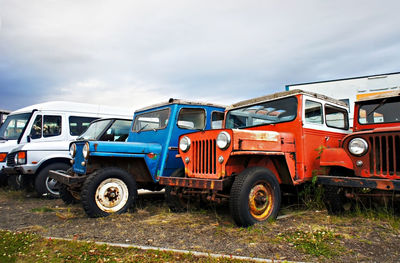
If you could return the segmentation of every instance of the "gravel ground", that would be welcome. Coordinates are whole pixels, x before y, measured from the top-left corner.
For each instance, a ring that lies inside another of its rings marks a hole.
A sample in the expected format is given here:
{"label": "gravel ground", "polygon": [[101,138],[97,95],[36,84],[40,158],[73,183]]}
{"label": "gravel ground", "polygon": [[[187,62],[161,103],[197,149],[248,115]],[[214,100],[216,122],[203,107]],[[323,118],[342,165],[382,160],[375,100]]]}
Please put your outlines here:
{"label": "gravel ground", "polygon": [[[266,222],[246,229],[236,227],[230,217],[226,205],[176,214],[169,211],[161,194],[140,194],[136,208],[129,213],[94,219],[86,216],[80,204],[66,206],[61,200],[49,200],[35,197],[31,197],[29,193],[0,189],[0,229],[18,231],[36,232],[40,235],[83,240],[110,242],[189,250],[273,259],[301,261],[344,262],[400,262],[400,252],[398,245],[400,241],[399,218],[392,216],[378,219],[367,215],[337,217],[328,215],[325,210],[281,209],[287,216],[281,216],[276,222]],[[302,246],[301,240],[311,244],[307,249]],[[318,254],[328,248],[328,254]],[[319,244],[326,244],[329,248],[319,247]]]}

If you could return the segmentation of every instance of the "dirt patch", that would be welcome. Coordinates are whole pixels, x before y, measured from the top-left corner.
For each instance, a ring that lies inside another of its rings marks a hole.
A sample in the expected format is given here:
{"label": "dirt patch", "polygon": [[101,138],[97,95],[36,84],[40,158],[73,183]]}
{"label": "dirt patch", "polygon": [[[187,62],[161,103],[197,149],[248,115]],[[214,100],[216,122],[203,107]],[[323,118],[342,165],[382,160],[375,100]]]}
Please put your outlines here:
{"label": "dirt patch", "polygon": [[50,200],[35,198],[24,192],[12,192],[0,188],[0,229],[32,232],[47,236],[61,237],[82,240],[100,241],[154,246],[166,248],[183,249],[225,254],[284,260],[307,261],[356,262],[365,261],[392,262],[400,260],[400,251],[397,245],[400,241],[400,221],[394,216],[379,218],[363,214],[339,217],[328,215],[325,210],[321,211],[288,208],[281,210],[286,214],[292,215],[273,222],[266,222],[246,229],[236,227],[230,217],[228,208],[224,206],[175,214],[169,211],[164,202],[163,195],[146,194],[139,196],[139,200],[134,212],[95,219],[87,218],[80,204],[67,206],[60,200]]}

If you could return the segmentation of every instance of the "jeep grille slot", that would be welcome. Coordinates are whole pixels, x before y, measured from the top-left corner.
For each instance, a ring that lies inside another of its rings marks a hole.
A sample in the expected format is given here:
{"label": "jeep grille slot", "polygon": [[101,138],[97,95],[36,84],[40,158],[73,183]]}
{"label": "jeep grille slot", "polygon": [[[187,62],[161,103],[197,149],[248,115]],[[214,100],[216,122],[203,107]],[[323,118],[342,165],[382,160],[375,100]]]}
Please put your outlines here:
{"label": "jeep grille slot", "polygon": [[370,165],[370,171],[371,175],[375,175],[388,176],[400,175],[400,135],[373,135],[368,138],[371,147],[369,155]]}
{"label": "jeep grille slot", "polygon": [[11,166],[11,167],[15,166],[15,157],[17,153],[18,152],[13,152],[15,153],[9,153],[6,158],[7,158],[6,160],[6,164],[7,166]]}
{"label": "jeep grille slot", "polygon": [[193,142],[193,169],[192,174],[216,174],[216,140],[199,140]]}

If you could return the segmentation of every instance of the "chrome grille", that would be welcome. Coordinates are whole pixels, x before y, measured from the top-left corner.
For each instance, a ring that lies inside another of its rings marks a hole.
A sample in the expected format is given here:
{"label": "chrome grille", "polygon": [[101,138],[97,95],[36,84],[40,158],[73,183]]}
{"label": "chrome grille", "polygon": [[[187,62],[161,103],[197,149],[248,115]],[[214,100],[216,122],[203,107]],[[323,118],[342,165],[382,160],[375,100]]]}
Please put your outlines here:
{"label": "chrome grille", "polygon": [[216,174],[216,140],[199,140],[193,142],[193,162],[192,173],[197,174]]}
{"label": "chrome grille", "polygon": [[370,173],[377,175],[389,176],[400,175],[400,135],[373,135],[368,137],[369,142],[371,146],[369,155],[370,163]]}

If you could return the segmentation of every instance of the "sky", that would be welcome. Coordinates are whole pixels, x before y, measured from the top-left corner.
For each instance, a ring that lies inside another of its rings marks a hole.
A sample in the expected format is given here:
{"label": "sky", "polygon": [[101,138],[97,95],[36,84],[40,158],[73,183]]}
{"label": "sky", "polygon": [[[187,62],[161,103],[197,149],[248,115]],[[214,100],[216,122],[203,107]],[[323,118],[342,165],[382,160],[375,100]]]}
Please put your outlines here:
{"label": "sky", "polygon": [[203,1],[107,0],[0,0],[0,109],[12,110],[38,103],[55,100],[63,100],[123,107],[134,109],[165,101],[171,98],[210,102],[228,105],[242,100],[265,95],[286,89],[284,85],[395,72],[400,72],[400,1],[342,0],[329,1],[317,0],[235,0]]}

